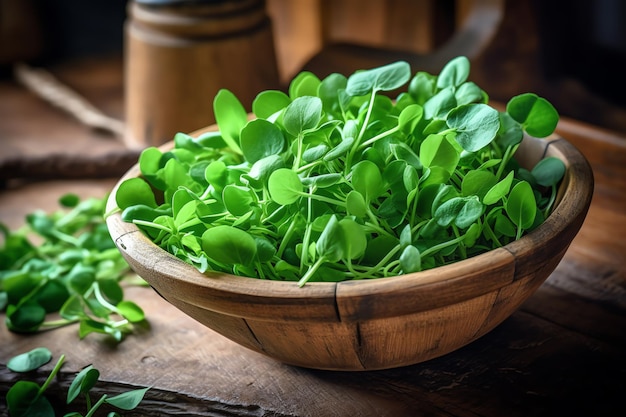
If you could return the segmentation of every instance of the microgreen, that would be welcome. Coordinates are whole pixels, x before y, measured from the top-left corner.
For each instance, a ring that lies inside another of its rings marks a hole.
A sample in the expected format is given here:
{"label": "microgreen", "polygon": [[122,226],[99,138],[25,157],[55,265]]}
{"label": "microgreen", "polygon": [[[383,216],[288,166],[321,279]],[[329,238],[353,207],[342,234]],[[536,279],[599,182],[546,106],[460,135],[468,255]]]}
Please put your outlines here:
{"label": "microgreen", "polygon": [[[76,411],[66,413],[63,417],[92,417],[103,404],[108,404],[118,409],[127,411],[135,409],[141,402],[149,388],[142,388],[129,391],[113,396],[103,394],[96,402],[92,401],[90,392],[96,386],[101,373],[91,365],[81,370],[73,379],[68,390],[66,403],[69,405],[81,396],[85,398],[87,411],[84,415]],[[61,355],[44,383],[40,386],[35,382],[24,380],[17,381],[7,392],[6,398],[9,414],[14,417],[38,416],[43,417],[55,417],[55,411],[45,394],[48,387],[52,384],[65,361],[65,355]],[[49,361],[53,356],[47,348],[39,347],[10,359],[8,363],[19,368],[9,367],[13,372],[25,372],[37,369]],[[120,416],[115,411],[108,415]]]}
{"label": "microgreen", "polygon": [[[256,278],[295,281],[299,283],[385,277],[428,269],[458,261],[509,243],[537,227],[553,207],[558,186],[566,167],[557,158],[548,158],[525,171],[514,159],[524,134],[540,137],[552,134],[559,116],[547,100],[530,93],[512,98],[503,113],[488,105],[488,95],[470,79],[470,60],[461,56],[450,61],[437,76],[421,71],[412,75],[408,62],[397,62],[374,69],[359,70],[349,76],[334,73],[321,80],[309,71],[297,74],[286,93],[273,90],[260,92],[252,104],[253,117],[248,117],[236,97],[226,90],[219,91],[214,103],[218,129],[212,142],[178,133],[172,150],[146,149],[140,157],[141,177],[120,184],[116,197],[124,220],[136,223],[156,244],[203,271],[208,269]],[[408,87],[392,101],[390,94],[408,83]]]}
{"label": "microgreen", "polygon": [[36,369],[48,363],[52,358],[52,354],[49,349],[42,347],[36,348],[30,351],[16,356],[10,359],[7,364],[7,368],[14,372],[28,372]]}
{"label": "microgreen", "polygon": [[[11,231],[6,227],[0,226],[4,239],[4,244],[0,249],[0,294],[5,301],[0,304],[0,308],[6,311],[6,325],[12,331],[26,333],[46,330],[74,323],[80,323],[79,334],[81,338],[91,333],[105,333],[118,340],[133,329],[133,323],[144,321],[143,310],[132,301],[124,300],[122,282],[130,281],[129,268],[112,241],[103,218],[105,199],[93,198],[81,201],[76,195],[69,194],[61,197],[59,201],[63,208],[51,214],[38,211],[26,215],[26,225],[19,230]],[[154,195],[145,181],[138,179],[125,183],[125,198],[119,203],[134,207],[136,216],[153,220],[159,213]]]}

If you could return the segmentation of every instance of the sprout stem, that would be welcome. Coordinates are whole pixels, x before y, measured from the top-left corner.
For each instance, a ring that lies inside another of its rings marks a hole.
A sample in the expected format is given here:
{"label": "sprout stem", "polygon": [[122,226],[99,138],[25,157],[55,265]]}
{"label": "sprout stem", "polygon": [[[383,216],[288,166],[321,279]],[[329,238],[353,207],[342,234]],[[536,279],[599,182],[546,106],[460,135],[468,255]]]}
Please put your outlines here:
{"label": "sprout stem", "polygon": [[46,390],[51,383],[54,378],[61,368],[63,364],[65,359],[65,355],[63,353],[55,365],[55,366],[49,375],[44,383],[40,388],[37,394],[37,398],[39,398]]}

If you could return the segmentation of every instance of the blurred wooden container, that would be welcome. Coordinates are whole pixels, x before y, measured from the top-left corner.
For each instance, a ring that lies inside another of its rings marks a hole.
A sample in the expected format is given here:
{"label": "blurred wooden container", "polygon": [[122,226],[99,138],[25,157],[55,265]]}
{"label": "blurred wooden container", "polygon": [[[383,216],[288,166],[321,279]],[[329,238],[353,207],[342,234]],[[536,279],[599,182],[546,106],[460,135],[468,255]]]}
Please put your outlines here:
{"label": "blurred wooden container", "polygon": [[128,4],[128,18],[125,29],[125,116],[127,124],[126,143],[133,149],[159,145],[171,140],[176,132],[189,132],[214,122],[213,99],[220,88],[227,88],[237,95],[248,109],[254,97],[262,90],[279,87],[279,76],[276,62],[271,22],[267,15],[264,0],[134,0]]}

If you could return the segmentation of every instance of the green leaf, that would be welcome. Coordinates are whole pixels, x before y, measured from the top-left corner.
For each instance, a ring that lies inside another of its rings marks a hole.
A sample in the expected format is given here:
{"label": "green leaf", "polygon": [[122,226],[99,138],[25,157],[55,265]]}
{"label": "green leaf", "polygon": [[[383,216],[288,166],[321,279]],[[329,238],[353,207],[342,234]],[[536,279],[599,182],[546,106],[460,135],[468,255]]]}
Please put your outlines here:
{"label": "green leaf", "polygon": [[192,163],[189,168],[189,175],[191,179],[205,187],[209,184],[205,177],[206,169],[209,165],[210,162],[206,161],[198,161]]}
{"label": "green leaf", "polygon": [[67,320],[74,320],[82,318],[86,316],[80,296],[77,294],[75,294],[70,296],[66,301],[61,308],[59,312],[62,317]]}
{"label": "green leaf", "polygon": [[135,409],[139,405],[143,399],[146,392],[151,388],[147,387],[146,388],[138,389],[126,392],[112,397],[107,397],[104,402],[115,407],[126,411]]}
{"label": "green leaf", "polygon": [[124,300],[119,302],[116,306],[117,309],[120,314],[131,323],[137,323],[145,320],[145,314],[143,310],[135,303],[128,300]]}
{"label": "green leaf", "polygon": [[409,225],[408,223],[402,230],[400,233],[399,241],[400,239],[400,244],[404,249],[407,246],[412,244],[413,240],[412,232],[410,223]]}
{"label": "green leaf", "polygon": [[443,89],[426,101],[423,106],[424,112],[424,117],[426,120],[437,119],[444,119],[449,112],[457,106],[456,98],[454,93],[454,89],[450,86]]}
{"label": "green leaf", "polygon": [[346,197],[346,209],[348,213],[357,217],[358,218],[362,218],[366,216],[367,210],[367,205],[364,198],[362,194],[355,190],[351,190]]}
{"label": "green leaf", "polygon": [[434,217],[440,226],[447,226],[453,223],[458,227],[463,229],[470,226],[473,223],[484,213],[484,207],[475,195],[469,197],[455,197],[442,203],[437,209],[434,214]]}
{"label": "green leaf", "polygon": [[529,183],[525,181],[521,181],[514,186],[510,193],[505,205],[506,212],[512,222],[521,229],[529,229],[533,224],[535,219],[537,208],[536,202],[532,188]]}
{"label": "green leaf", "polygon": [[168,185],[165,191],[165,198],[167,202],[172,198],[174,193],[182,187],[188,187],[192,181],[192,180],[188,174],[187,167],[175,159],[169,159],[166,163],[163,170],[163,178]]}
{"label": "green leaf", "polygon": [[408,193],[410,193],[418,188],[419,184],[419,175],[416,169],[412,166],[407,164],[403,172],[402,178],[405,189]]}
{"label": "green leaf", "polygon": [[289,205],[294,203],[302,196],[303,190],[303,185],[297,173],[287,168],[282,168],[273,172],[270,176],[268,182],[268,187],[272,200],[281,205]]}
{"label": "green leaf", "polygon": [[432,97],[435,93],[437,77],[422,71],[419,71],[411,80],[408,90],[410,95],[416,104],[422,105]]}
{"label": "green leaf", "polygon": [[79,294],[83,294],[90,289],[96,278],[96,272],[94,267],[82,264],[83,263],[77,263],[72,268],[66,277],[66,281],[68,282],[70,289]]}
{"label": "green leaf", "polygon": [[334,160],[340,157],[345,155],[351,148],[355,140],[354,137],[346,137],[336,146],[327,153],[323,158],[326,162]]}
{"label": "green leaf", "polygon": [[140,170],[143,175],[152,176],[156,175],[158,171],[162,167],[160,163],[163,155],[162,151],[156,147],[148,147],[143,150],[140,155],[138,161]]}
{"label": "green leaf", "polygon": [[80,371],[73,380],[68,390],[66,403],[69,404],[75,400],[79,395],[88,393],[96,384],[100,376],[100,372],[91,365],[89,365]]}
{"label": "green leaf", "polygon": [[257,246],[257,258],[259,262],[267,262],[271,261],[274,256],[277,252],[275,247],[271,241],[267,239],[262,237],[254,236],[255,241]]}
{"label": "green leaf", "polygon": [[202,247],[208,256],[218,262],[228,265],[241,264],[248,265],[255,259],[257,247],[254,238],[248,233],[238,228],[225,225],[220,225],[207,229],[202,236]]}
{"label": "green leaf", "polygon": [[480,150],[491,142],[495,137],[500,127],[500,121],[498,112],[491,107],[485,104],[466,104],[456,108],[449,113],[446,123],[452,129],[456,130],[457,134],[456,139],[463,149],[469,152],[474,152]]}
{"label": "green leaf", "polygon": [[118,342],[122,340],[122,333],[120,329],[111,326],[107,324],[90,319],[85,319],[80,321],[79,328],[79,336],[81,340],[88,335],[94,333],[104,334],[113,337],[114,340]]}
{"label": "green leaf", "polygon": [[144,205],[135,205],[124,209],[121,215],[122,219],[127,222],[131,222],[134,220],[141,220],[151,222],[159,216],[168,214],[172,214],[170,210],[162,210]]}
{"label": "green leaf", "polygon": [[457,104],[458,105],[468,104],[473,103],[482,103],[484,99],[483,92],[475,83],[471,82],[465,82],[457,88],[455,92],[455,96]]}
{"label": "green leaf", "polygon": [[[172,213],[175,219],[175,223],[180,224],[186,221],[189,215],[189,208],[185,208],[189,202],[194,200],[193,196],[184,188],[179,188],[173,194],[171,203]],[[181,213],[184,209],[187,213]]]}
{"label": "green leaf", "polygon": [[494,228],[496,232],[502,235],[510,237],[516,237],[516,228],[509,218],[504,215],[505,214],[500,213],[496,218]]}
{"label": "green leaf", "polygon": [[235,216],[242,216],[250,211],[255,202],[253,194],[249,188],[232,184],[228,184],[223,191],[223,201],[226,208],[229,212]]}
{"label": "green leaf", "polygon": [[451,176],[450,172],[446,169],[442,167],[438,166],[434,166],[425,169],[423,174],[420,180],[420,186],[425,188],[427,186],[443,184],[447,183]]}
{"label": "green leaf", "polygon": [[112,312],[108,305],[103,304],[98,298],[94,297],[86,297],[84,300],[90,311],[97,317],[106,320],[101,324],[105,326],[109,325],[108,320],[109,316]]}
{"label": "green leaf", "polygon": [[206,167],[205,176],[206,181],[214,187],[218,191],[224,188],[228,181],[228,172],[226,164],[222,160],[213,161]]}
{"label": "green leaf", "polygon": [[18,332],[27,332],[25,333],[36,331],[43,323],[45,319],[46,313],[45,309],[38,304],[33,302],[30,302],[22,305],[15,309],[8,309],[7,312],[6,322],[9,329]]}
{"label": "green leaf", "polygon": [[467,80],[470,70],[470,63],[466,56],[459,56],[449,61],[442,69],[437,79],[437,88],[442,89],[450,86],[455,87],[459,86]]}
{"label": "green leaf", "polygon": [[477,223],[473,223],[467,230],[464,236],[463,242],[467,248],[473,247],[476,243],[482,232],[482,227]]}
{"label": "green leaf", "polygon": [[227,147],[227,145],[223,138],[221,133],[218,131],[210,131],[199,134],[195,139],[196,142],[204,148],[221,149]]}
{"label": "green leaf", "polygon": [[40,347],[31,350],[31,351],[18,355],[10,359],[7,363],[7,368],[14,372],[28,372],[36,369],[48,363],[52,358],[52,354],[48,348]]}
{"label": "green leaf", "polygon": [[47,399],[39,394],[40,388],[35,382],[20,380],[15,383],[9,390],[6,395],[6,400],[9,412],[11,417],[54,417],[56,413]]}
{"label": "green leaf", "polygon": [[564,176],[566,169],[565,165],[559,158],[553,157],[546,157],[538,162],[531,171],[531,173],[539,185],[549,187],[557,184]]}
{"label": "green leaf", "polygon": [[404,249],[399,259],[401,268],[403,273],[408,273],[417,272],[421,271],[421,256],[420,252],[416,247],[412,245],[407,245]]}
{"label": "green leaf", "polygon": [[441,184],[433,184],[424,189],[424,192],[432,195],[425,201],[432,201],[432,205],[431,212],[434,214],[438,207],[446,201],[459,196],[457,190],[452,185],[440,183]]}
{"label": "green leaf", "polygon": [[477,196],[470,196],[465,198],[466,200],[464,205],[458,214],[455,220],[455,225],[461,229],[465,229],[469,227],[476,221],[481,217],[484,212],[484,206],[479,200]]}
{"label": "green leaf", "polygon": [[263,119],[251,120],[241,131],[240,136],[240,146],[244,156],[247,161],[252,164],[267,156],[276,155],[282,152],[285,146],[285,139],[281,130],[275,125]]}
{"label": "green leaf", "polygon": [[316,252],[328,262],[336,262],[342,259],[346,253],[346,243],[344,238],[343,231],[336,216],[333,213],[315,244]]}
{"label": "green leaf", "polygon": [[470,196],[475,195],[482,201],[487,193],[497,182],[496,176],[489,171],[476,170],[472,170],[467,172],[462,181],[461,188],[461,192],[463,196]]}
{"label": "green leaf", "polygon": [[423,165],[420,159],[410,146],[403,142],[398,143],[393,143],[390,145],[390,149],[393,155],[399,160],[403,161],[421,171]]}
{"label": "green leaf", "polygon": [[59,280],[50,280],[36,293],[35,299],[38,304],[43,307],[47,314],[58,311],[70,295],[66,286]]}
{"label": "green leaf", "polygon": [[144,205],[153,208],[157,206],[154,194],[149,184],[141,178],[129,178],[122,182],[115,194],[116,203],[119,208],[123,210],[131,206],[138,205]]}
{"label": "green leaf", "polygon": [[215,119],[222,137],[228,146],[236,153],[242,153],[239,144],[239,137],[241,129],[247,124],[247,112],[237,97],[231,91],[221,88],[215,96],[213,104]]}
{"label": "green leaf", "polygon": [[302,71],[296,75],[290,83],[289,88],[289,97],[293,100],[300,97],[307,96],[317,96],[317,92],[321,83],[321,82],[317,76],[311,72],[307,71]]}
{"label": "green leaf", "polygon": [[3,290],[6,292],[8,298],[8,302],[12,304],[18,304],[21,299],[26,296],[35,288],[39,285],[42,284],[45,279],[41,274],[32,273],[28,271],[12,271],[3,276],[2,283]]}
{"label": "green leaf", "polygon": [[266,183],[271,173],[281,168],[284,168],[285,164],[282,158],[278,155],[270,155],[255,162],[250,169],[246,177],[255,181],[264,184]]}
{"label": "green leaf", "polygon": [[291,100],[284,92],[276,90],[267,90],[259,93],[253,101],[252,108],[253,113],[259,118],[266,119],[273,115],[277,112],[282,110],[290,104]]}
{"label": "green leaf", "polygon": [[329,148],[327,144],[321,142],[321,144],[308,148],[303,152],[302,159],[306,162],[312,162],[317,160],[321,158],[328,152]]}
{"label": "green leaf", "polygon": [[286,109],[283,118],[283,124],[286,130],[292,135],[297,136],[306,131],[316,128],[321,119],[322,111],[322,101],[317,97],[305,96],[296,98]]}
{"label": "green leaf", "polygon": [[506,148],[514,146],[519,144],[523,139],[523,133],[522,126],[517,122],[508,114],[505,111],[500,114],[501,125],[500,130],[498,134],[498,143],[502,148]]}
{"label": "green leaf", "polygon": [[123,290],[116,278],[106,278],[102,279],[98,279],[97,284],[100,291],[107,301],[114,305],[118,303],[123,300]]}
{"label": "green leaf", "polygon": [[530,135],[539,138],[546,137],[553,133],[558,123],[559,117],[558,113],[551,103],[533,93],[526,93],[514,97],[507,103],[506,110],[509,115],[515,120],[522,125],[523,129]]}
{"label": "green leaf", "polygon": [[402,110],[399,116],[398,120],[398,124],[400,131],[406,134],[411,134],[416,128],[418,124],[422,119],[424,111],[420,105],[415,104],[411,104]]}
{"label": "green leaf", "polygon": [[363,96],[373,91],[390,91],[400,87],[407,82],[408,82],[411,76],[410,66],[407,62],[399,61],[383,66],[368,70],[358,71],[351,75],[348,79],[346,87],[346,92],[351,96]]}
{"label": "green leaf", "polygon": [[345,91],[347,84],[347,79],[343,74],[333,73],[324,78],[321,83],[318,90],[318,95],[322,101],[324,110],[329,113],[341,113],[341,102],[340,91]]}
{"label": "green leaf", "polygon": [[59,204],[64,207],[71,208],[76,207],[80,201],[80,197],[77,195],[73,193],[63,194],[59,199]]}
{"label": "green leaf", "polygon": [[381,235],[369,240],[364,257],[364,263],[367,265],[374,265],[381,261],[381,260],[399,244],[399,240],[387,235]]}
{"label": "green leaf", "polygon": [[[4,245],[0,250],[0,270],[16,269],[12,267],[23,258],[29,254],[35,252],[35,247],[30,243],[29,239],[22,235],[10,232],[1,222],[0,225],[0,231],[4,236]],[[4,278],[6,281],[7,277],[5,274]]]}
{"label": "green leaf", "polygon": [[506,196],[508,194],[512,184],[514,176],[514,171],[510,171],[508,175],[503,179],[491,187],[487,192],[483,198],[483,203],[486,205],[491,205],[496,203]]}
{"label": "green leaf", "polygon": [[38,210],[38,211],[28,214],[26,217],[27,222],[33,231],[44,237],[54,239],[55,237],[53,233],[56,228],[53,219],[49,217],[46,213]]}
{"label": "green leaf", "polygon": [[348,259],[357,259],[364,255],[367,245],[367,239],[366,234],[362,226],[355,221],[349,218],[345,218],[339,221],[339,225],[342,230],[342,238],[344,242],[344,257]]}
{"label": "green leaf", "polygon": [[460,155],[456,148],[442,135],[430,135],[421,143],[419,158],[423,165],[430,168],[430,167],[439,166],[449,173],[452,174],[455,170],[460,159]]}
{"label": "green leaf", "polygon": [[202,145],[195,140],[195,138],[185,133],[179,132],[174,135],[174,140],[175,148],[180,149],[184,149],[193,152],[193,153],[198,152],[202,149]]}
{"label": "green leaf", "polygon": [[356,164],[353,169],[351,180],[354,190],[358,191],[363,196],[367,202],[372,201],[384,192],[382,175],[377,165],[368,160],[363,160]]}
{"label": "green leaf", "polygon": [[322,174],[304,178],[302,180],[302,184],[307,187],[326,188],[330,187],[338,183],[344,179],[343,175],[339,173],[330,173],[326,174]]}

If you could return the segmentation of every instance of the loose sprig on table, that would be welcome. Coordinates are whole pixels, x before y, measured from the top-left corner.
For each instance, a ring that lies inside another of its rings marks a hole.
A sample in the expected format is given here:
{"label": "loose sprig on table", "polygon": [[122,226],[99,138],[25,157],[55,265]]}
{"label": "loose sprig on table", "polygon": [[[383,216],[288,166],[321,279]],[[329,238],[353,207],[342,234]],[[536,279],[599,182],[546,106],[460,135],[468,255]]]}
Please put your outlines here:
{"label": "loose sprig on table", "polygon": [[[9,390],[6,395],[6,401],[10,415],[14,417],[26,417],[30,416],[49,417],[55,417],[55,411],[46,395],[46,391],[59,372],[65,360],[65,356],[61,355],[45,382],[40,386],[35,382],[24,379],[17,381]],[[107,404],[121,410],[133,410],[140,404],[149,388],[142,388],[128,391],[114,396],[102,395],[97,401],[93,402],[90,392],[96,385],[101,373],[91,365],[81,370],[74,378],[67,392],[66,403],[71,404],[79,397],[85,397],[87,411],[84,417],[92,417],[103,404]],[[26,373],[37,369],[49,362],[52,358],[52,354],[48,348],[40,347],[13,357],[8,361],[7,366],[12,372]],[[81,413],[77,411],[65,413],[64,417],[83,417]],[[110,412],[108,417],[120,417],[118,412]]]}
{"label": "loose sprig on table", "polygon": [[61,197],[59,201],[63,208],[51,214],[39,211],[28,214],[24,228],[12,231],[0,223],[0,230],[4,236],[4,244],[0,249],[0,310],[6,310],[6,324],[11,331],[27,333],[51,329],[79,322],[79,335],[81,339],[91,333],[101,333],[109,335],[118,341],[133,330],[133,324],[144,321],[144,314],[141,308],[133,302],[125,299],[121,282],[139,278],[129,273],[130,269],[111,239],[103,217],[105,198],[92,198],[81,201],[76,195],[68,194]]}
{"label": "loose sprig on table", "polygon": [[[509,243],[541,224],[553,206],[558,185],[566,169],[558,158],[546,158],[529,171],[519,167],[514,157],[525,133],[539,138],[553,134],[559,115],[548,101],[532,93],[512,97],[503,113],[488,105],[488,95],[469,79],[469,61],[463,56],[450,61],[437,76],[420,71],[412,76],[408,62],[398,62],[346,76],[334,73],[322,80],[309,72],[300,73],[290,84],[288,94],[272,90],[260,92],[251,106],[255,117],[251,119],[240,102],[229,90],[221,90],[214,99],[214,109],[219,131],[192,137],[179,132],[170,151],[148,148],[139,157],[141,176],[121,183],[115,197],[123,219],[139,226],[157,245],[202,270],[222,271],[248,277],[305,282],[387,277],[428,269],[458,261]],[[393,99],[381,93],[399,90],[408,81],[408,89]]]}

